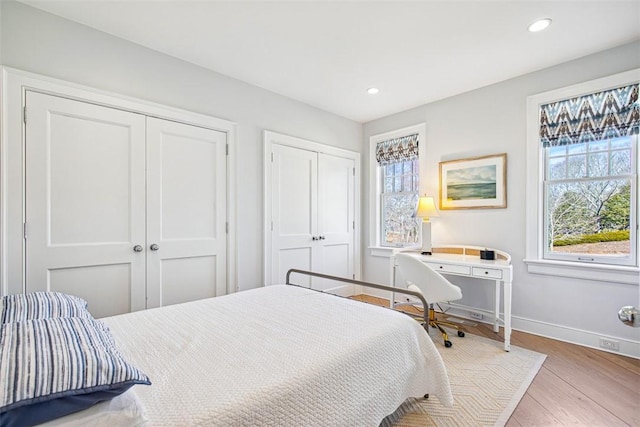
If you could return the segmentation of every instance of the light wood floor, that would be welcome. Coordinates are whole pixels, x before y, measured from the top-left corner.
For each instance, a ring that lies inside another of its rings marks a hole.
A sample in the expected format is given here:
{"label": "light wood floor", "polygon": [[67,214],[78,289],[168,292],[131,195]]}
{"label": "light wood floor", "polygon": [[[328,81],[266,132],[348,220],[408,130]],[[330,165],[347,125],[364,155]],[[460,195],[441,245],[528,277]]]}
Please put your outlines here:
{"label": "light wood floor", "polygon": [[[640,360],[609,353],[517,331],[513,331],[511,337],[512,345],[546,354],[547,358],[539,372],[507,423],[509,427],[526,426],[561,426],[565,425],[590,426],[640,426]],[[490,325],[477,322],[476,326],[461,325],[465,332],[502,341],[502,332],[494,333]],[[388,300],[361,295],[353,298],[388,307]],[[458,338],[455,334],[451,334],[454,345],[463,345],[464,338]]]}

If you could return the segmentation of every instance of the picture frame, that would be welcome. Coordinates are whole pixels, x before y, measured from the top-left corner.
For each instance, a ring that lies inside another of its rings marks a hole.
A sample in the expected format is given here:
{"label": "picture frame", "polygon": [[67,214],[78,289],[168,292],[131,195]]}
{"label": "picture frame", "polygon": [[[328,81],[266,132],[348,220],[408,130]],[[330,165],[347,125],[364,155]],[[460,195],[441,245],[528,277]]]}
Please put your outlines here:
{"label": "picture frame", "polygon": [[484,209],[507,208],[507,160],[506,153],[501,154],[439,162],[439,210],[468,209]]}

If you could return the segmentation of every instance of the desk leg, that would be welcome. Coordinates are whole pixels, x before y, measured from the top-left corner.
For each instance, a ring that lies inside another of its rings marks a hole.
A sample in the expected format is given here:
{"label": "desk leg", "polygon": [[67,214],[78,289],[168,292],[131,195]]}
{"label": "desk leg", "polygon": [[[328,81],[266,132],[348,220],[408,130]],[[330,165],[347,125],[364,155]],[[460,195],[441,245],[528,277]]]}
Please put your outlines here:
{"label": "desk leg", "polygon": [[511,281],[505,281],[504,286],[504,345],[505,351],[510,351],[511,320],[511,313],[512,291],[512,285]]}
{"label": "desk leg", "polygon": [[495,286],[495,295],[494,318],[494,322],[493,331],[497,333],[498,331],[499,333],[500,309],[500,291],[501,293],[500,287],[501,281],[497,279]]}
{"label": "desk leg", "polygon": [[[396,268],[395,263],[395,258],[393,255],[390,259],[390,280],[389,282],[391,287],[395,287]],[[395,292],[390,292],[390,296],[389,305],[391,309],[394,309],[395,305]]]}

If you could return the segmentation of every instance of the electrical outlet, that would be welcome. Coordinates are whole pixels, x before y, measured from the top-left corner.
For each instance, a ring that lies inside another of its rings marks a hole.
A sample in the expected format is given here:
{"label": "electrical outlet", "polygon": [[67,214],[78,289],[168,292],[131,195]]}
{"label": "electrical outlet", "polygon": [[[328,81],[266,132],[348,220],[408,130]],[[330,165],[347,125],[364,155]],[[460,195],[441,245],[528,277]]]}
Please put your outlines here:
{"label": "electrical outlet", "polygon": [[610,350],[619,351],[619,341],[603,338],[601,337],[599,340],[599,344],[601,348],[602,348]]}
{"label": "electrical outlet", "polygon": [[483,319],[483,315],[479,313],[473,312],[468,312],[470,313],[470,317],[474,319],[481,320]]}

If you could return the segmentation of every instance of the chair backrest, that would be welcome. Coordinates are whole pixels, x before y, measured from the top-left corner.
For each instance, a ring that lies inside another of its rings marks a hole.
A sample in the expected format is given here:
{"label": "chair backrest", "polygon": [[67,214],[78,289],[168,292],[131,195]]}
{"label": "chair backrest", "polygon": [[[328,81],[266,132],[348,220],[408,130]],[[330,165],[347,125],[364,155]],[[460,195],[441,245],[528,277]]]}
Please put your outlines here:
{"label": "chair backrest", "polygon": [[[407,254],[400,253],[395,256],[396,259],[397,271],[404,280],[404,287],[420,291],[423,295],[429,304],[457,300],[462,298],[462,293],[459,287],[454,285],[441,275],[415,257]],[[395,284],[399,287],[403,284]]]}

